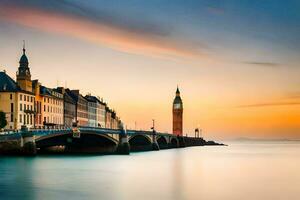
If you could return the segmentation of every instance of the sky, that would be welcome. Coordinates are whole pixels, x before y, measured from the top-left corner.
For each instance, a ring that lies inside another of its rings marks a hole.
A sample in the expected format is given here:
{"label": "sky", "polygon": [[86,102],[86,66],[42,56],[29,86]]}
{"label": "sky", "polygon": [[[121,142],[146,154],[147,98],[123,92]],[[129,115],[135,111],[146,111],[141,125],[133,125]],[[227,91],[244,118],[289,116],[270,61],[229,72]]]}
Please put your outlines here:
{"label": "sky", "polygon": [[116,111],[128,128],[134,128],[148,130],[155,118],[157,131],[172,132],[172,104],[178,84],[184,104],[184,134],[193,135],[196,127],[203,129],[203,136],[208,139],[232,139],[241,137],[275,139],[281,138],[300,139],[300,2],[296,0],[184,0],[127,0],[72,0],[0,0],[0,70],[5,70],[14,78],[22,51],[23,40],[26,40],[26,53],[29,59],[32,77],[48,87],[64,86],[74,89],[80,89],[83,94],[90,93],[101,97]]}

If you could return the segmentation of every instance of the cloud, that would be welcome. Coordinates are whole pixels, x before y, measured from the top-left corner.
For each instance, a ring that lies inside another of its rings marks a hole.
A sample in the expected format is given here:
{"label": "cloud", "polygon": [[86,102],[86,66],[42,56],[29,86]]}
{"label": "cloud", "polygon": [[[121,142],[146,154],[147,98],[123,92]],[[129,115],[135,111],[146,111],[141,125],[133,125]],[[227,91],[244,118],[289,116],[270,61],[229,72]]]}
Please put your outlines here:
{"label": "cloud", "polygon": [[295,92],[287,94],[284,98],[287,99],[300,99],[300,92]]}
{"label": "cloud", "polygon": [[277,67],[281,64],[277,63],[271,62],[260,62],[246,61],[248,62],[243,62],[244,64],[255,65],[265,67]]}
{"label": "cloud", "polygon": [[278,106],[299,106],[300,104],[300,102],[274,102],[270,103],[262,103],[252,104],[240,105],[236,107],[238,108],[248,108],[263,107]]}
{"label": "cloud", "polygon": [[143,19],[130,20],[111,15],[104,12],[96,12],[80,5],[61,0],[41,1],[33,0],[23,1],[17,0],[12,2],[7,0],[0,0],[0,19],[1,19],[27,27],[36,29],[48,32],[77,38],[111,48],[122,52],[147,55],[165,57],[177,57],[192,58],[201,56],[203,57],[207,48],[198,44],[194,44],[185,40],[171,39],[170,34],[170,27],[163,27]]}

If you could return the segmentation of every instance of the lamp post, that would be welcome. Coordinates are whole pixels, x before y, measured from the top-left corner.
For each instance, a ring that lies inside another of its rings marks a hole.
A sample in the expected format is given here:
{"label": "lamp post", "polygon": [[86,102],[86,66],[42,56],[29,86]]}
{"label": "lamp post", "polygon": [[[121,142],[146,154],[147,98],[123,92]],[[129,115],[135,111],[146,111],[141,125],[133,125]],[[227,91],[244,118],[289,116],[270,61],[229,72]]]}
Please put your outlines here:
{"label": "lamp post", "polygon": [[155,132],[155,121],[156,120],[152,119],[152,128],[150,128],[154,131],[152,132]]}

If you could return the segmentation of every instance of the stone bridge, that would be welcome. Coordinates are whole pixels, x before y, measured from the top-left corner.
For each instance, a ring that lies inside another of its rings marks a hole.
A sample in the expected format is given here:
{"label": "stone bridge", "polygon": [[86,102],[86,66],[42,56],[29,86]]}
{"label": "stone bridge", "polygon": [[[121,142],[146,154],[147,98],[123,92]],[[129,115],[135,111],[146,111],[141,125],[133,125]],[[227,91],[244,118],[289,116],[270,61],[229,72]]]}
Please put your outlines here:
{"label": "stone bridge", "polygon": [[52,152],[75,153],[92,153],[111,154],[115,153],[120,154],[128,154],[135,151],[147,151],[165,149],[176,148],[188,146],[198,146],[205,145],[205,141],[201,138],[180,137],[170,134],[153,131],[124,130],[123,128],[117,129],[94,128],[88,127],[80,127],[72,129],[46,130],[32,130],[24,129],[20,131],[5,135],[0,136],[0,151],[19,151],[25,154],[31,155],[40,152]]}

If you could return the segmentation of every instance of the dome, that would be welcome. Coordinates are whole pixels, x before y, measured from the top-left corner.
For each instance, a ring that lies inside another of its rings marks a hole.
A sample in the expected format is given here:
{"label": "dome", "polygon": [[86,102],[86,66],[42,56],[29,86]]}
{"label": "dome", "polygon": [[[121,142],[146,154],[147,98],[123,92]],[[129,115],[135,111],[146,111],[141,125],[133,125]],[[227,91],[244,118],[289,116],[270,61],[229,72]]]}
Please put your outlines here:
{"label": "dome", "polygon": [[24,63],[28,64],[28,59],[26,55],[25,56],[25,52],[21,57],[19,63],[21,64],[22,63],[26,64]]}

